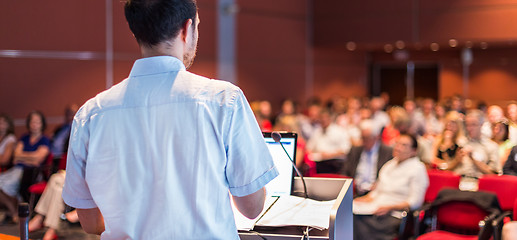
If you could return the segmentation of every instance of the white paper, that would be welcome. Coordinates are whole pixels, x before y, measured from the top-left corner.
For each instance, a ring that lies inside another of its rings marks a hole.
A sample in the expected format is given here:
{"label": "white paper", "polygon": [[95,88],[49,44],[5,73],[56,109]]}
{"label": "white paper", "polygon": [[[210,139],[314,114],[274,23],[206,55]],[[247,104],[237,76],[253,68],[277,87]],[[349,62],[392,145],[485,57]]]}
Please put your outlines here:
{"label": "white paper", "polygon": [[331,209],[334,204],[335,200],[329,201],[319,201],[293,196],[282,196],[260,220],[255,224],[258,226],[308,226],[322,230],[324,229],[328,229]]}

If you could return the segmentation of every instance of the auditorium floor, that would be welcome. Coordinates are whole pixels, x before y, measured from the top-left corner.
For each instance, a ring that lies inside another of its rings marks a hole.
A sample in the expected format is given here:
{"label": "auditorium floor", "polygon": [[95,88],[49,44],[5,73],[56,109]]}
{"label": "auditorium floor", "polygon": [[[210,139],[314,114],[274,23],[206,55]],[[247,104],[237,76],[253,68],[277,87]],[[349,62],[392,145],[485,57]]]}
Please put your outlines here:
{"label": "auditorium floor", "polygon": [[[62,220],[61,225],[61,229],[57,232],[59,240],[65,239],[66,240],[95,240],[100,239],[98,236],[86,234],[81,228],[79,224],[70,224]],[[10,224],[0,223],[0,233],[15,236],[19,236],[19,225],[15,224]],[[46,228],[29,233],[29,239],[40,239],[45,235]],[[0,209],[0,219],[4,219],[4,211]]]}

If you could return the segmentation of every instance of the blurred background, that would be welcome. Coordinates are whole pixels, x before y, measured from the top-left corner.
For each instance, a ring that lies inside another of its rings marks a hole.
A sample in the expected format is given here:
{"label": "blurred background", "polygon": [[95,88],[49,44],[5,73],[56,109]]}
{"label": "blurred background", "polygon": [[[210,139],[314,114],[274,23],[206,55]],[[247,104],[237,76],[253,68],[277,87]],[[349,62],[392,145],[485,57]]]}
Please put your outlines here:
{"label": "blurred background", "polygon": [[[482,103],[504,106],[516,99],[517,79],[517,1],[510,0],[446,1],[400,0],[395,1],[377,0],[353,1],[331,0],[197,0],[201,22],[197,59],[189,71],[211,78],[228,80],[242,88],[249,101],[270,101],[273,112],[279,112],[282,99],[294,99],[302,109],[306,101],[312,97],[317,97],[325,101],[338,97],[370,97],[382,94],[389,96],[390,105],[402,104],[405,98],[431,98],[439,102],[454,96],[462,96],[467,106]],[[0,1],[0,112],[5,112],[15,119],[17,136],[24,132],[25,116],[33,109],[41,110],[48,117],[49,131],[63,121],[65,106],[72,103],[80,105],[98,93],[127,77],[134,61],[140,57],[138,47],[126,23],[123,12],[123,0],[89,1],[62,0],[46,1],[25,0],[11,1]]]}

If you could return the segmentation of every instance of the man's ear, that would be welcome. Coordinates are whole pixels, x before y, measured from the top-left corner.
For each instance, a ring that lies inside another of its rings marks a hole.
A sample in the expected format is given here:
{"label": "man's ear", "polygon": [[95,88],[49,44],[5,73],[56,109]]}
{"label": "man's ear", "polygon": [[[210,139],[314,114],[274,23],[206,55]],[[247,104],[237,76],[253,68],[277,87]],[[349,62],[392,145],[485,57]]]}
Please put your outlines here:
{"label": "man's ear", "polygon": [[193,27],[193,20],[191,19],[187,19],[189,20],[186,20],[182,27],[181,32],[181,40],[186,43],[191,39],[192,39],[192,36],[190,36],[193,32],[191,28]]}

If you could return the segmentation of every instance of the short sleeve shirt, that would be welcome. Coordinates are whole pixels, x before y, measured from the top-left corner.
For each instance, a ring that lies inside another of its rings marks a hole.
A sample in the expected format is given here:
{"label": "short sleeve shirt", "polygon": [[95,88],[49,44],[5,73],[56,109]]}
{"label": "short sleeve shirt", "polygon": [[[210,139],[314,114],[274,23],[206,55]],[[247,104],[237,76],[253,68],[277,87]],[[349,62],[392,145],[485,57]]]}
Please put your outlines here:
{"label": "short sleeve shirt", "polygon": [[128,78],[85,103],[74,117],[68,154],[67,173],[62,199],[69,205],[78,208],[99,208],[104,218],[105,229],[100,239],[239,239],[231,208],[229,192],[235,196],[244,196],[255,192],[264,186],[278,174],[254,116],[241,90],[228,82],[207,79],[186,71],[181,61],[173,57],[161,56],[136,60]]}

